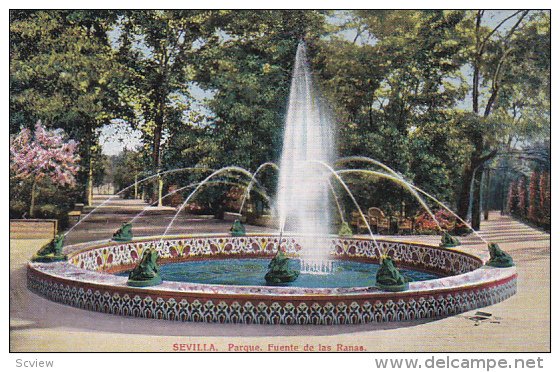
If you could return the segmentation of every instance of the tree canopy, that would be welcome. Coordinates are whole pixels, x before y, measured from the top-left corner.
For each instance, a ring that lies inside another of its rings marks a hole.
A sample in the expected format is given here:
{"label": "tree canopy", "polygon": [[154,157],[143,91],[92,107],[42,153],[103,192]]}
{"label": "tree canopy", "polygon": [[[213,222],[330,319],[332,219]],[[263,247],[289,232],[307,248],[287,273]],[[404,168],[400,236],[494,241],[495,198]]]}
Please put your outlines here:
{"label": "tree canopy", "polygon": [[[148,172],[189,166],[220,167],[232,164],[254,170],[263,162],[279,160],[283,126],[293,62],[299,40],[306,41],[315,80],[336,116],[339,156],[361,155],[380,160],[400,172],[403,176],[455,208],[465,219],[471,210],[475,227],[479,216],[483,173],[507,166],[511,170],[550,147],[550,11],[400,10],[315,11],[311,10],[189,10],[81,11],[19,10],[10,12],[10,133],[15,133],[41,119],[48,128],[62,128],[70,138],[78,141],[82,173],[77,182],[84,187],[102,163],[100,159],[99,129],[111,122],[141,130],[144,148],[135,160]],[[353,177],[352,186],[363,191],[359,202],[370,205],[412,203],[409,196],[389,183],[365,177]],[[264,186],[274,190],[275,177],[267,177]],[[169,177],[167,183],[187,182],[193,179]],[[542,163],[529,162],[531,167],[542,168]]]}

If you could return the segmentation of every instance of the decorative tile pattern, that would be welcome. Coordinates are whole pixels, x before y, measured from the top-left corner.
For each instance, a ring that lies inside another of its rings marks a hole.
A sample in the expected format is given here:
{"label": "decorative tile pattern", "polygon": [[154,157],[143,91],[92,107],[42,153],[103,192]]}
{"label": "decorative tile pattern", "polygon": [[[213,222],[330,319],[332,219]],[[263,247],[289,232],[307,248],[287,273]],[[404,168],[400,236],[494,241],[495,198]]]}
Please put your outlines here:
{"label": "decorative tile pattern", "polygon": [[[378,260],[380,250],[385,251],[401,264],[438,272],[449,276],[433,280],[410,283],[409,290],[398,293],[386,293],[373,288],[360,287],[350,288],[313,288],[215,285],[192,283],[165,282],[157,286],[143,289],[127,287],[125,278],[105,272],[135,264],[146,247],[156,247],[162,259],[177,260],[202,259],[218,256],[269,256],[273,254],[278,243],[278,237],[270,236],[231,237],[227,236],[176,237],[168,240],[143,240],[124,243],[95,243],[67,248],[71,252],[69,262],[44,263],[28,263],[28,288],[54,301],[89,310],[120,315],[186,321],[273,324],[345,324],[407,320],[438,317],[455,314],[502,301],[515,293],[517,276],[515,268],[500,269],[483,266],[480,258],[457,251],[420,244],[378,240],[378,247],[369,239],[330,239],[332,254],[342,259]],[[300,249],[297,237],[287,237],[282,240],[290,253],[296,254]]]}
{"label": "decorative tile pattern", "polygon": [[[70,263],[84,269],[94,271],[101,271],[116,267],[134,264],[142,255],[143,250],[150,246],[157,249],[160,258],[177,260],[201,257],[240,255],[271,255],[275,252],[279,238],[271,236],[223,237],[191,237],[178,239],[154,240],[114,244],[96,248],[77,253],[70,258]],[[377,240],[377,247],[371,239],[345,239],[333,238],[328,240],[332,254],[340,258],[360,258],[378,260],[380,255],[380,250],[386,252],[398,262],[407,265],[444,274],[461,274],[475,270],[482,265],[482,261],[475,257],[455,251],[426,245]],[[296,237],[282,238],[282,245],[290,253],[296,254],[301,248]]]}
{"label": "decorative tile pattern", "polygon": [[228,301],[202,297],[198,298],[187,295],[165,298],[155,295],[139,294],[130,289],[100,289],[79,283],[67,284],[44,278],[30,270],[28,274],[28,288],[53,301],[88,310],[118,315],[181,321],[256,324],[311,324],[322,325],[355,324],[375,322],[404,321],[449,316],[502,301],[516,293],[516,275],[501,283],[488,285],[471,289],[467,288],[450,293],[407,296],[403,293],[397,293],[392,297],[364,299],[316,300],[282,300],[273,299],[269,301],[235,299]]}

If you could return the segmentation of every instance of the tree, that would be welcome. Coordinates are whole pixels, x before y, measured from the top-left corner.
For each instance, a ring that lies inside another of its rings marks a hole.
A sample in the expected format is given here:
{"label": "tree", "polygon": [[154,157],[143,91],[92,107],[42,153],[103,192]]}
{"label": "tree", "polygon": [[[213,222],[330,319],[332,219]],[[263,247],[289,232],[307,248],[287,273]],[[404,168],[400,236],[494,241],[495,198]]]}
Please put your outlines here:
{"label": "tree", "polygon": [[208,145],[213,151],[200,161],[206,166],[217,167],[233,164],[255,170],[261,163],[279,158],[282,145],[282,131],[293,63],[298,42],[304,37],[311,55],[318,51],[316,47],[319,36],[324,28],[324,15],[316,11],[292,11],[270,10],[268,11],[233,11],[221,13],[218,18],[219,32],[208,38],[197,54],[197,62],[198,66],[196,79],[200,87],[214,93],[207,103],[212,115],[209,121],[210,142]]}
{"label": "tree", "polygon": [[137,126],[143,132],[144,140],[150,146],[152,168],[155,173],[162,168],[161,155],[162,142],[167,129],[169,134],[187,129],[183,124],[184,114],[189,108],[190,93],[189,86],[193,79],[193,67],[192,58],[202,37],[212,31],[213,11],[143,10],[141,11],[123,11],[120,23],[120,34],[118,44],[120,61],[135,72],[130,81],[134,91],[134,99],[137,110]]}
{"label": "tree", "polygon": [[[472,109],[477,128],[468,137],[473,147],[468,160],[463,169],[461,184],[457,202],[458,214],[466,219],[472,194],[472,226],[477,230],[480,225],[480,185],[484,168],[484,164],[496,156],[500,147],[507,146],[507,133],[512,133],[513,126],[507,124],[507,118],[513,117],[511,121],[517,121],[520,106],[507,107],[505,103],[512,101],[514,91],[523,92],[522,95],[528,95],[527,78],[533,79],[539,77],[534,84],[539,85],[538,89],[542,90],[542,82],[547,80],[545,59],[547,53],[546,30],[538,37],[536,24],[543,22],[542,17],[547,18],[545,13],[535,13],[530,16],[529,11],[517,11],[505,17],[493,27],[484,26],[483,22],[485,11],[481,10],[470,14],[464,25],[465,37],[475,42],[466,49],[472,71],[472,83],[471,87]],[[525,72],[521,75],[516,67],[523,64]],[[529,66],[525,60],[537,61]],[[539,43],[530,42],[529,39],[539,39]],[[501,125],[501,130],[497,130],[496,124]],[[471,183],[475,187],[471,191]]]}
{"label": "tree", "polygon": [[[381,161],[399,171],[416,184],[445,201],[453,200],[457,175],[456,164],[463,162],[464,148],[460,132],[450,124],[456,120],[455,106],[464,98],[465,90],[461,78],[460,68],[465,58],[459,53],[464,47],[458,28],[464,16],[463,11],[354,11],[350,13],[351,21],[342,26],[344,33],[355,32],[356,37],[351,38],[336,35],[322,41],[322,49],[317,58],[325,88],[335,106],[340,125],[340,155],[365,155]],[[406,196],[393,183],[379,183],[379,188],[385,190],[398,189],[390,199],[392,204],[398,204]],[[363,203],[373,205],[380,202],[371,197]]]}
{"label": "tree", "polygon": [[26,181],[31,181],[29,216],[34,218],[35,208],[35,201],[41,182],[47,178],[55,185],[62,186],[75,186],[75,177],[79,169],[78,163],[79,157],[76,152],[77,143],[72,140],[65,141],[65,133],[61,130],[48,130],[38,121],[33,132],[27,128],[23,128],[20,133],[10,138],[10,170],[14,178]]}
{"label": "tree", "polygon": [[115,117],[130,117],[130,109],[120,92],[124,69],[116,60],[107,35],[116,19],[116,14],[112,11],[90,10],[63,10],[15,10],[10,13],[10,132],[14,133],[40,119],[47,125],[56,125],[64,130],[71,138],[79,140],[79,148],[81,163],[78,184],[83,190],[86,201],[91,202],[95,158],[99,156],[98,129]]}

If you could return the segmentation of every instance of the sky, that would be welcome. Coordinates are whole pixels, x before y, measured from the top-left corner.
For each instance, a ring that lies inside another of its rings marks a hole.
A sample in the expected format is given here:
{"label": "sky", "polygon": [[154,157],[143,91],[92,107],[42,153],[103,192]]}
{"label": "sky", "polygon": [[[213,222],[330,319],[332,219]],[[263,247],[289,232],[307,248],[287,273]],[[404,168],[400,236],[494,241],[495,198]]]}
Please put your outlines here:
{"label": "sky", "polygon": [[[124,124],[117,122],[102,127],[100,135],[100,143],[102,147],[102,152],[107,155],[116,155],[126,148],[132,150],[142,146],[141,136],[141,132],[133,129]],[[211,94],[201,89],[195,85],[190,85],[189,90],[194,101],[190,105],[200,112],[205,113],[204,100],[211,98]],[[514,12],[510,10],[496,10],[494,11],[487,11],[483,20],[485,24],[490,27],[495,27],[500,21]],[[327,20],[334,24],[340,24],[344,23],[343,13],[337,12]],[[353,40],[356,36],[356,32],[352,30],[347,30],[339,34],[349,40]],[[460,107],[470,107],[470,97],[466,97],[468,98],[460,104]],[[514,17],[502,26],[506,28],[516,22]],[[468,80],[470,73],[469,69],[465,67],[462,72]],[[375,41],[362,39],[356,42],[373,42]],[[109,36],[115,39],[117,32]]]}

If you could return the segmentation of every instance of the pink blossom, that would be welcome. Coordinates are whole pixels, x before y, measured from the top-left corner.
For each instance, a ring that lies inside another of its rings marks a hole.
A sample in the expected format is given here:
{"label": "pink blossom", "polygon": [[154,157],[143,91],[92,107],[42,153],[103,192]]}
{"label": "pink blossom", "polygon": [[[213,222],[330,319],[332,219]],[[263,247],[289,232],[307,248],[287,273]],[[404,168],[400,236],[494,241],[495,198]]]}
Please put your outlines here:
{"label": "pink blossom", "polygon": [[37,180],[44,178],[48,178],[55,184],[62,186],[75,186],[75,176],[80,168],[77,164],[79,157],[76,153],[77,144],[74,140],[64,141],[64,132],[61,130],[47,130],[39,120],[35,125],[35,129],[33,133],[28,129],[22,129],[19,134],[10,139],[10,168],[14,172],[16,177],[21,179],[34,178]]}

